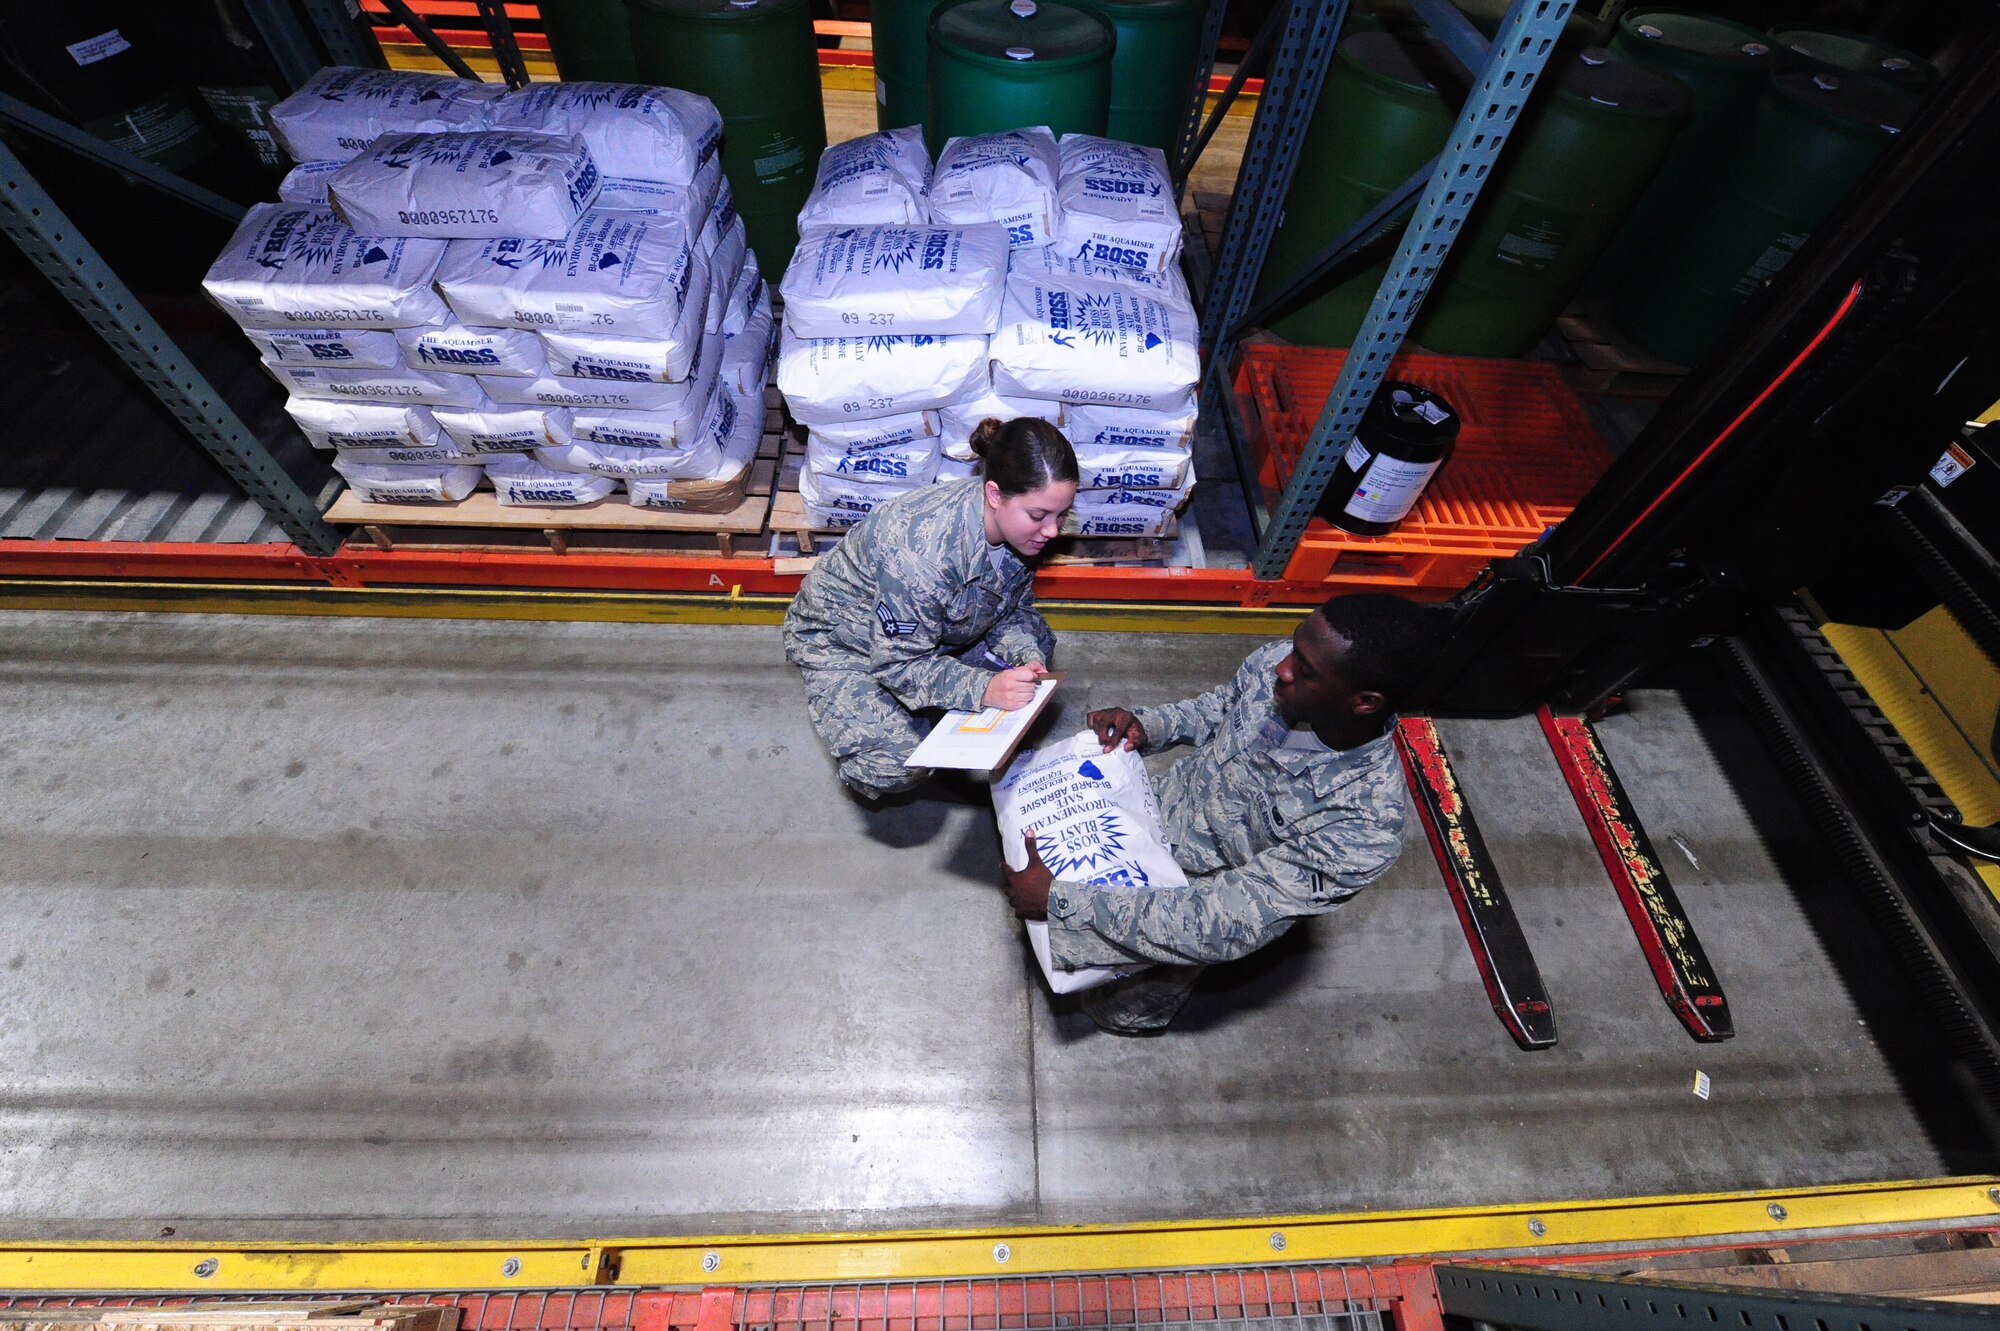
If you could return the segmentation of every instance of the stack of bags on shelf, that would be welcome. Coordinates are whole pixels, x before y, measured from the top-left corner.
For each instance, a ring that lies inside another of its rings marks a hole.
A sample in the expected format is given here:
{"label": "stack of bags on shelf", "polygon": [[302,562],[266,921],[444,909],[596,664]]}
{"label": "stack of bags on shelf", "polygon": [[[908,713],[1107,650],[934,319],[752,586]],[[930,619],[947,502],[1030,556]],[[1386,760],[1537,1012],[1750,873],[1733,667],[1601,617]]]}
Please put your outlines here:
{"label": "stack of bags on shelf", "polygon": [[870,135],[828,148],[800,219],[801,242],[780,285],[785,307],[777,378],[793,416],[809,429],[800,493],[814,526],[850,526],[883,501],[923,483],[976,474],[969,436],[982,419],[1033,416],[1058,424],[1077,451],[1083,479],[1072,520],[1075,535],[1162,535],[1189,495],[1199,362],[1196,315],[1177,266],[1183,232],[1164,158],[1158,150],[1085,135],[1055,136],[1040,127],[950,140],[932,168],[916,128]]}
{"label": "stack of bags on shelf", "polygon": [[721,120],[707,99],[672,89],[594,83],[537,85],[517,91],[435,75],[336,68],[321,73],[271,112],[277,138],[300,164],[280,187],[284,202],[254,207],[204,281],[208,295],[242,326],[290,397],[286,409],[365,501],[455,503],[486,480],[504,505],[592,504],[623,488],[635,507],[725,512],[741,501],[763,425],[763,394],[776,341],[769,296],[715,158]]}

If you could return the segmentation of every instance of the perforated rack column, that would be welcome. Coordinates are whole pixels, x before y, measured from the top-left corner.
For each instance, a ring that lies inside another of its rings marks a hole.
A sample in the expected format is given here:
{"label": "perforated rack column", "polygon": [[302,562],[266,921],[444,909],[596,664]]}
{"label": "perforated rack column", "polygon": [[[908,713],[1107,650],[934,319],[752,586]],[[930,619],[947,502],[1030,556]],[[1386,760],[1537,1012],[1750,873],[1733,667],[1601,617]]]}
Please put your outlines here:
{"label": "perforated rack column", "polygon": [[167,407],[245,493],[273,519],[302,551],[315,556],[333,555],[339,543],[335,530],[325,523],[315,502],[275,460],[7,147],[0,142],[0,228]]}
{"label": "perforated rack column", "polygon": [[[1281,577],[1384,374],[1520,115],[1574,6],[1574,0],[1513,0],[1486,62],[1357,335],[1339,377],[1263,534],[1253,570],[1261,580]],[[1228,328],[1239,310],[1218,326]],[[1211,365],[1211,384],[1219,369]]]}

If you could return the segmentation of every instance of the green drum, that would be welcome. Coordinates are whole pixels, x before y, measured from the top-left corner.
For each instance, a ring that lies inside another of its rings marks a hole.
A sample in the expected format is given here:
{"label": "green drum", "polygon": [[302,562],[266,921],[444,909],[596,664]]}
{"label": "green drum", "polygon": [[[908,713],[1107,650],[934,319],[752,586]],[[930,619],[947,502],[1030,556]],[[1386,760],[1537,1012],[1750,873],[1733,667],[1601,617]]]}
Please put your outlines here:
{"label": "green drum", "polygon": [[1059,137],[1068,133],[1104,134],[1107,126],[1116,35],[1111,25],[1097,15],[1054,0],[966,0],[936,10],[931,19],[929,101],[925,135],[934,156],[950,138],[1043,124]]}
{"label": "green drum", "polygon": [[1712,163],[1723,136],[1739,131],[1776,61],[1772,39],[1750,27],[1710,15],[1672,10],[1641,8],[1622,17],[1610,48],[1613,57],[1673,78],[1693,94],[1692,112],[1651,182],[1605,250],[1586,282],[1586,292],[1607,293],[1633,258],[1651,245],[1661,225]]}
{"label": "green drum", "polygon": [[1934,66],[1915,54],[1856,33],[1801,24],[1780,24],[1771,29],[1771,39],[1786,61],[1821,72],[1877,78],[1902,87],[1919,88],[1931,83],[1937,74]]}
{"label": "green drum", "polygon": [[928,107],[929,27],[933,13],[944,0],[870,0],[872,57],[874,66],[878,129],[886,130],[924,124]]}
{"label": "green drum", "polygon": [[1511,357],[1530,351],[1575,292],[1624,216],[1651,180],[1692,107],[1690,93],[1670,78],[1611,60],[1603,48],[1588,48],[1553,69],[1554,86],[1531,103],[1434,285],[1409,335],[1434,351],[1470,356]]}
{"label": "green drum", "polygon": [[631,18],[641,81],[697,92],[713,100],[724,121],[721,161],[749,239],[765,273],[782,274],[797,240],[796,217],[810,191],[826,135],[815,39],[807,0],[632,0]]}
{"label": "green drum", "polygon": [[1207,0],[1072,0],[1078,7],[1094,12],[1110,23],[1117,35],[1112,65],[1112,85],[1106,132],[1109,138],[1160,148],[1172,156],[1185,124],[1186,104],[1198,58]]}
{"label": "green drum", "polygon": [[1689,366],[1699,361],[1722,339],[1738,309],[1789,262],[1894,140],[1919,104],[1915,94],[1872,79],[1842,80],[1836,76],[1802,69],[1776,75],[1743,130],[1725,140],[1714,168],[1661,229],[1658,243],[1631,265],[1618,286],[1612,309],[1614,322],[1628,338],[1657,355]]}
{"label": "green drum", "polygon": [[[1387,31],[1364,31],[1342,39],[1301,146],[1299,162],[1278,228],[1272,237],[1257,294],[1259,301],[1292,281],[1311,260],[1446,145],[1456,114],[1439,89],[1455,87],[1441,51],[1431,46],[1407,46]],[[1326,346],[1349,346],[1383,275],[1396,239],[1393,234],[1354,260],[1333,287],[1274,323],[1274,330],[1296,343]]]}
{"label": "green drum", "polygon": [[538,9],[560,79],[567,81],[605,81],[631,83],[639,79],[632,38],[631,22],[625,0],[543,0]]}

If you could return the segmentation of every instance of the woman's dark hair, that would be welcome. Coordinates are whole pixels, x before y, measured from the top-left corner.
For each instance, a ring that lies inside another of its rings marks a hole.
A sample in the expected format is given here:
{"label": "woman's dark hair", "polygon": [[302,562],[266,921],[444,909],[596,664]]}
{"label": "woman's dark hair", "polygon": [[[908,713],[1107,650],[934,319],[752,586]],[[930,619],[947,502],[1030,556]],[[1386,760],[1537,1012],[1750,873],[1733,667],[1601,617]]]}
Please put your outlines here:
{"label": "woman's dark hair", "polygon": [[1077,482],[1080,470],[1070,444],[1055,426],[1039,418],[1023,417],[1004,422],[992,417],[981,421],[970,436],[970,448],[982,459],[984,478],[997,484],[1003,497],[1011,497],[1036,491],[1058,481]]}

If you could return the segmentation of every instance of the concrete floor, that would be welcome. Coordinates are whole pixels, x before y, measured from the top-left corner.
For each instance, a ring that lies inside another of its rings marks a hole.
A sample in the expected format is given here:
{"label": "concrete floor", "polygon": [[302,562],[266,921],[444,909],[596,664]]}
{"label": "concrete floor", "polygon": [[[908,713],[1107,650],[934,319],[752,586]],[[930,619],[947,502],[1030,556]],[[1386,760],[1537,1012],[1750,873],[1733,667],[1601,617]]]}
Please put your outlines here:
{"label": "concrete floor", "polygon": [[[20,1235],[365,1237],[728,1231],[1133,1219],[1647,1193],[1933,1175],[1993,1159],[1910,997],[1720,704],[1648,691],[1603,730],[1657,842],[1679,832],[1701,861],[1669,867],[1729,992],[1740,1036],[1724,1046],[1696,1047],[1661,1003],[1533,722],[1451,723],[1446,732],[1557,1003],[1562,1044],[1539,1056],[1516,1051],[1490,1013],[1420,832],[1388,879],[1255,959],[1213,972],[1181,1029],[1158,1041],[1118,1042],[1045,993],[998,888],[991,811],[974,788],[872,814],[842,796],[806,723],[797,680],[765,629],[15,613],[0,621],[0,1232]],[[1071,707],[1178,697],[1220,681],[1253,643],[1245,639],[1069,634],[1062,644]],[[1713,1076],[1712,1100],[1689,1093],[1695,1069]]]}

